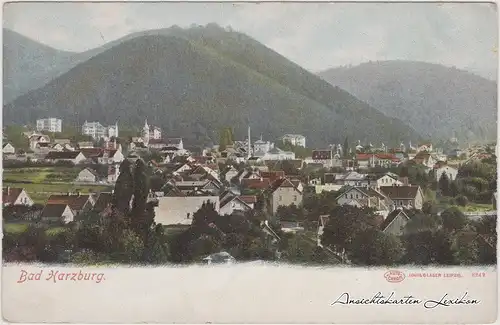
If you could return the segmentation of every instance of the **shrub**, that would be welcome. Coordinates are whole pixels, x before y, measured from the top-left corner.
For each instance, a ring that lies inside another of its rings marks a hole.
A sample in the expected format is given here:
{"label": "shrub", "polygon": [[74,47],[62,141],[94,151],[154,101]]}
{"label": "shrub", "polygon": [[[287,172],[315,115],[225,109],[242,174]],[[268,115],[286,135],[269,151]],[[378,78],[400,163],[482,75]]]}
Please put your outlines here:
{"label": "shrub", "polygon": [[457,204],[464,207],[468,204],[468,200],[466,196],[462,195],[460,195],[456,197],[455,200]]}

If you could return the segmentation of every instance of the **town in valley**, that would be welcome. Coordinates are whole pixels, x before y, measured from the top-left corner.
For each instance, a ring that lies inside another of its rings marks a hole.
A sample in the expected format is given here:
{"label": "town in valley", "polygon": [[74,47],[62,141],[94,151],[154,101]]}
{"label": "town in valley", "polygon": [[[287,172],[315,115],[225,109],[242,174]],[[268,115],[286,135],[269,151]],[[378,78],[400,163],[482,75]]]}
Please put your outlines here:
{"label": "town in valley", "polygon": [[319,148],[309,146],[305,135],[285,134],[273,140],[263,134],[253,134],[249,124],[245,138],[235,138],[232,126],[218,130],[219,138],[215,145],[205,146],[163,132],[162,127],[148,121],[134,129],[121,130],[119,121],[108,126],[98,121],[85,122],[76,129],[58,118],[48,117],[25,126],[5,126],[3,132],[3,260],[9,262],[74,263],[87,265],[110,264],[169,264],[178,263],[227,264],[251,261],[263,261],[310,265],[468,265],[496,263],[496,143],[464,143],[452,137],[438,147],[433,141],[397,143],[392,146],[346,138],[343,142]]}

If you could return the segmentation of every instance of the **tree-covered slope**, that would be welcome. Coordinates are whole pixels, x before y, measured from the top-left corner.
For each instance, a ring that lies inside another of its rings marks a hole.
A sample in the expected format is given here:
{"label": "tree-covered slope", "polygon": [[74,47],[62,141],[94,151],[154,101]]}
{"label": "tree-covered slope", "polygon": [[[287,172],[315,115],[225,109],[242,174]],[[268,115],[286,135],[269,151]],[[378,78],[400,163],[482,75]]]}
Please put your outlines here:
{"label": "tree-covered slope", "polygon": [[7,103],[19,96],[27,92],[42,86],[61,74],[66,72],[77,63],[74,60],[75,53],[60,51],[32,40],[18,33],[4,28],[3,31],[3,103]]}
{"label": "tree-covered slope", "polygon": [[142,125],[145,118],[153,124],[161,126],[167,134],[217,141],[217,132],[221,127],[234,126],[236,137],[244,138],[249,121],[255,134],[263,133],[266,137],[275,138],[287,133],[302,133],[308,137],[308,142],[314,146],[323,146],[333,142],[338,143],[348,136],[352,139],[393,143],[419,138],[418,134],[399,120],[389,118],[344,91],[334,87],[257,42],[241,34],[225,30],[215,26],[210,26],[184,30],[176,28],[140,34],[114,43],[111,48],[96,49],[92,57],[41,88],[33,91],[4,106],[4,122],[9,123],[33,123],[36,118],[47,116],[61,116],[65,124],[73,125],[77,119],[80,124],[85,120],[98,120],[104,123],[115,123]]}
{"label": "tree-covered slope", "polygon": [[427,137],[448,139],[452,137],[457,137],[463,141],[472,140],[489,140],[496,139],[497,106],[497,87],[496,83],[465,71],[429,63],[405,61],[384,61],[361,64],[357,66],[331,69],[318,74],[332,84],[345,90],[379,110],[388,116],[392,116],[404,121]]}

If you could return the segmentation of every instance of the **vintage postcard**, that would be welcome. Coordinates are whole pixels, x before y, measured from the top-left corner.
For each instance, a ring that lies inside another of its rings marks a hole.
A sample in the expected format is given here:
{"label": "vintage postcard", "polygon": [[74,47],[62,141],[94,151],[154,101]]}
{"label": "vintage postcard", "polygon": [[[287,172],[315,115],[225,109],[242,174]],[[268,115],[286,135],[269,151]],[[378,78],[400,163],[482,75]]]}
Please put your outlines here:
{"label": "vintage postcard", "polygon": [[3,4],[2,224],[1,311],[5,323],[301,323],[483,324],[496,322],[498,301],[497,258],[497,132],[498,16],[496,3],[284,2],[13,2]]}

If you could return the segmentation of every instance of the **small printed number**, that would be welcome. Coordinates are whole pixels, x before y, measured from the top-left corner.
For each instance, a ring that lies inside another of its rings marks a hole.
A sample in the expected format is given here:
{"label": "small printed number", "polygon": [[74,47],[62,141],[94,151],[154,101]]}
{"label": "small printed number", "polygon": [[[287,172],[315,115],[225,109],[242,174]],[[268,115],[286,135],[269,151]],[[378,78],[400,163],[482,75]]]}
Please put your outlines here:
{"label": "small printed number", "polygon": [[471,274],[473,275],[471,276],[476,277],[486,277],[486,273],[482,272],[475,272]]}

